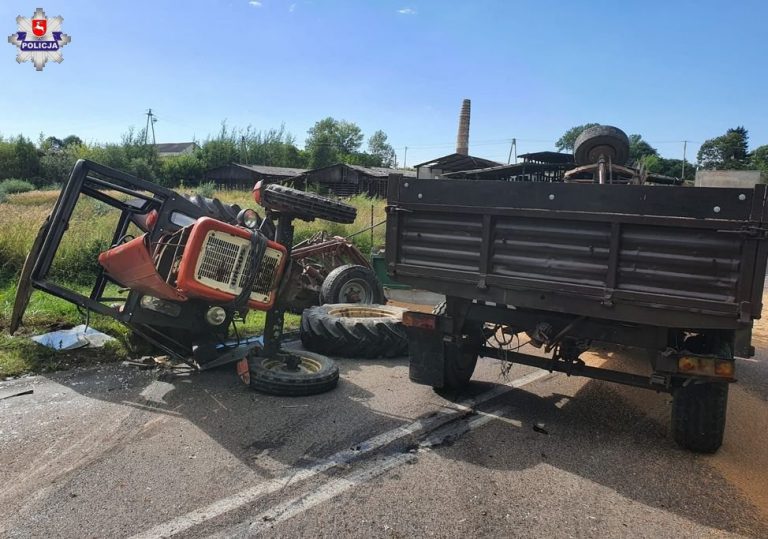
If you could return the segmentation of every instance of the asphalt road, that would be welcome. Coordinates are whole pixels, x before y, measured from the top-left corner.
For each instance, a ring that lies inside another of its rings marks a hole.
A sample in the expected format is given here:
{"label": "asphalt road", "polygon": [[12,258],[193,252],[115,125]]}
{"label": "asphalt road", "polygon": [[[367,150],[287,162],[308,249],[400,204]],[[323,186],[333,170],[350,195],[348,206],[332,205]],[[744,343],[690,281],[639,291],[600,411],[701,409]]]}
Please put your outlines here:
{"label": "asphalt road", "polygon": [[[697,456],[677,448],[669,435],[669,396],[517,366],[503,378],[497,361],[482,359],[469,392],[446,399],[408,380],[406,360],[340,361],[343,377],[336,391],[308,398],[277,398],[259,394],[242,385],[231,367],[200,374],[146,371],[114,365],[0,383],[0,537],[140,537],[325,536],[386,537],[426,536],[557,537],[717,537],[735,535],[768,538],[768,420],[765,385],[768,376],[762,354],[753,362],[740,362],[750,379],[732,388],[726,442],[715,456]],[[636,370],[644,367],[626,351],[591,355],[590,362],[611,365],[629,360]],[[34,393],[4,399],[28,388]]]}

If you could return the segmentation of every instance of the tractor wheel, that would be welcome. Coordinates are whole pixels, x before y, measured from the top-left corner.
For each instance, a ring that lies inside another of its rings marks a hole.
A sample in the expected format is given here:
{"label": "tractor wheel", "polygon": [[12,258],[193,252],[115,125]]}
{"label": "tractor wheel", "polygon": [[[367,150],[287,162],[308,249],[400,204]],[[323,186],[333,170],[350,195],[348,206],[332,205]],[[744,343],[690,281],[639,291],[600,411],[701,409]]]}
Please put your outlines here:
{"label": "tractor wheel", "polygon": [[629,155],[629,139],[623,131],[615,127],[603,125],[598,125],[584,130],[577,138],[574,145],[574,158],[577,165],[587,165],[597,163],[601,155],[616,165],[623,165],[627,162]]}
{"label": "tractor wheel", "polygon": [[250,379],[249,383],[252,388],[267,394],[283,396],[301,396],[312,395],[329,391],[337,386],[339,378],[339,369],[335,362],[326,356],[310,352],[293,350],[283,350],[274,358],[255,357],[248,360]]}
{"label": "tractor wheel", "polygon": [[293,215],[303,220],[309,221],[319,219],[342,223],[353,223],[356,217],[356,210],[353,206],[311,193],[302,191],[277,184],[269,184],[262,188],[261,202],[264,207],[271,210]]}
{"label": "tractor wheel", "polygon": [[220,200],[215,198],[211,199],[198,195],[186,196],[187,200],[202,210],[207,217],[211,217],[220,221],[230,224],[236,224],[237,220],[237,216],[241,209],[239,205],[224,204]]}
{"label": "tractor wheel", "polygon": [[327,304],[309,308],[303,311],[301,325],[301,341],[307,349],[330,355],[353,358],[399,357],[407,354],[408,342],[402,323],[403,308],[383,305],[341,304]]}
{"label": "tractor wheel", "polygon": [[320,294],[320,304],[333,303],[381,304],[385,302],[383,289],[373,270],[364,266],[351,264],[338,267],[331,271],[322,283]]}

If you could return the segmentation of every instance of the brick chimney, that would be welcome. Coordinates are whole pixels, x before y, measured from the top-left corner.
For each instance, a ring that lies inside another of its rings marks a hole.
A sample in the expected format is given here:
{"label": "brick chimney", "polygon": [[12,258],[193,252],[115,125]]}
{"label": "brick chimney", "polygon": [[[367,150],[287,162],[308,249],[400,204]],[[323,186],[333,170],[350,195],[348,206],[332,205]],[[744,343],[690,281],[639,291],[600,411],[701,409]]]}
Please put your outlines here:
{"label": "brick chimney", "polygon": [[463,101],[459,119],[459,125],[458,129],[456,153],[464,155],[468,155],[469,134],[470,118],[470,113],[471,103],[470,99],[464,99]]}

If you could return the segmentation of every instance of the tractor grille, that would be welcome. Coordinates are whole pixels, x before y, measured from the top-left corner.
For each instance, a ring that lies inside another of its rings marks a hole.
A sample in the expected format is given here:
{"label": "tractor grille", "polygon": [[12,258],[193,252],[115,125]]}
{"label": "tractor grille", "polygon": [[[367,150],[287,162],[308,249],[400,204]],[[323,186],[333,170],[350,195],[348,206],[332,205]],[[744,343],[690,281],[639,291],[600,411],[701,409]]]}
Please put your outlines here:
{"label": "tractor grille", "polygon": [[[252,258],[251,253],[251,245],[250,240],[218,231],[210,231],[206,237],[198,261],[195,274],[197,281],[211,288],[236,295],[240,293],[243,284],[247,277]],[[251,299],[261,303],[269,303],[275,281],[275,274],[283,256],[282,252],[268,246],[259,268],[259,273],[252,289]]]}

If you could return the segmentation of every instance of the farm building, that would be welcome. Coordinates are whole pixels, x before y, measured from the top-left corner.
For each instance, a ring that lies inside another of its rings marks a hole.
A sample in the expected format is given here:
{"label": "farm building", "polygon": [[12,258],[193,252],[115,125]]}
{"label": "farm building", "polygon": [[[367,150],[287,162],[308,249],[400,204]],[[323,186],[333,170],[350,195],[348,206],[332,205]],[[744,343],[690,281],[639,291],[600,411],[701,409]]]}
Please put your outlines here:
{"label": "farm building", "polygon": [[416,177],[420,179],[429,179],[438,178],[447,173],[481,169],[492,167],[501,166],[502,164],[497,162],[460,153],[453,153],[448,155],[416,165]]}
{"label": "farm building", "polygon": [[400,174],[407,177],[415,177],[415,172],[411,170],[376,167],[366,167],[341,163],[307,171],[289,181],[295,188],[315,190],[321,193],[331,193],[341,196],[350,196],[356,194],[364,194],[373,197],[377,196],[382,197],[386,196],[388,178],[390,174]]}
{"label": "farm building", "polygon": [[189,155],[193,154],[195,150],[200,148],[196,142],[185,142],[183,143],[165,143],[155,144],[154,146],[157,152],[158,157],[170,157],[184,155]]}
{"label": "farm building", "polygon": [[218,185],[233,188],[243,188],[250,189],[258,181],[263,181],[266,183],[276,183],[284,181],[304,173],[305,169],[256,165],[248,165],[232,163],[230,164],[218,167],[209,170],[204,174],[205,181],[214,182]]}
{"label": "farm building", "polygon": [[524,154],[518,156],[522,159],[520,163],[501,165],[471,170],[465,170],[454,172],[447,172],[442,175],[448,178],[464,178],[488,180],[523,181],[552,182],[562,181],[565,172],[575,167],[573,154],[547,151]]}

